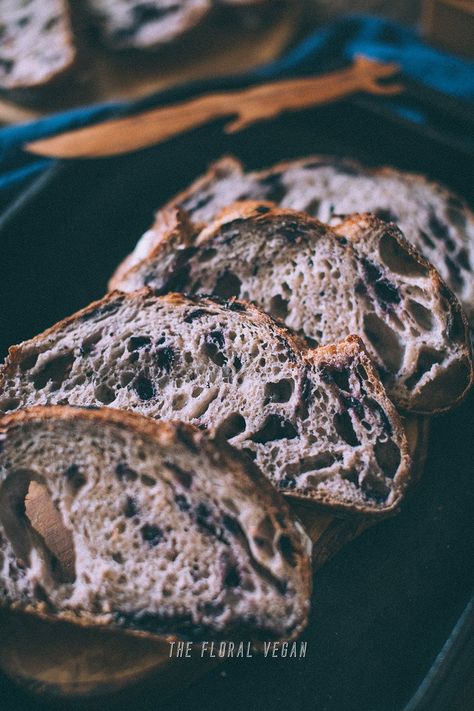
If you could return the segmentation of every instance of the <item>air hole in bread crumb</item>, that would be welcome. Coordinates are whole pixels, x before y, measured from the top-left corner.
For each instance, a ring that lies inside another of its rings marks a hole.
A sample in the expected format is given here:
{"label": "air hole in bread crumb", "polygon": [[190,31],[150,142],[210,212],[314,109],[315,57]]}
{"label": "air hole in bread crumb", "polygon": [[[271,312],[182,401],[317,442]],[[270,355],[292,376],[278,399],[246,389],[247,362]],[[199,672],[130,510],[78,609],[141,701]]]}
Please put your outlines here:
{"label": "air hole in bread crumb", "polygon": [[293,424],[289,421],[276,414],[270,414],[266,419],[261,429],[254,434],[251,438],[252,441],[258,444],[264,444],[272,441],[284,439],[292,439],[296,437],[298,433]]}
{"label": "air hole in bread crumb", "polygon": [[155,395],[155,391],[153,385],[150,380],[143,374],[138,375],[133,384],[135,390],[140,399],[145,401],[151,399]]}
{"label": "air hole in bread crumb", "polygon": [[406,387],[410,389],[416,385],[425,373],[429,372],[433,366],[433,365],[442,363],[446,355],[444,351],[439,351],[426,347],[420,350],[417,361],[415,371],[406,381]]}
{"label": "air hole in bread crumb", "polygon": [[295,567],[297,563],[297,559],[295,550],[292,541],[288,536],[282,534],[278,540],[278,547],[283,557],[290,566]]}
{"label": "air hole in bread crumb", "polygon": [[32,544],[40,550],[40,554],[49,566],[49,572],[54,581],[58,584],[72,583],[76,579],[75,566],[75,551],[71,531],[65,527],[62,517],[51,497],[42,477],[30,470],[20,470],[12,472],[5,480],[0,490],[0,517],[5,533],[10,540],[16,555],[25,562],[29,560]]}
{"label": "air hole in bread crumb", "polygon": [[214,248],[209,248],[201,250],[197,256],[198,261],[201,262],[206,262],[214,258],[217,254],[217,250]]}
{"label": "air hole in bread crumb", "polygon": [[38,372],[33,375],[33,381],[34,387],[38,390],[42,389],[49,383],[51,383],[51,389],[58,390],[63,382],[69,374],[75,359],[73,353],[64,353],[51,358],[40,368]]}
{"label": "air hole in bread crumb", "polygon": [[392,271],[401,275],[408,276],[427,276],[429,272],[428,267],[420,263],[405,249],[401,246],[395,237],[388,233],[384,233],[380,239],[379,244],[379,252],[381,261]]}
{"label": "air hole in bread crumb", "polygon": [[95,396],[98,401],[106,405],[111,403],[115,400],[116,396],[114,390],[105,383],[101,383],[100,385],[95,388],[94,393]]}
{"label": "air hole in bread crumb", "polygon": [[172,408],[175,410],[181,410],[186,404],[188,399],[187,394],[183,393],[178,393],[173,397],[172,402]]}
{"label": "air hole in bread crumb", "polygon": [[336,456],[330,452],[321,452],[320,454],[310,457],[303,458],[300,463],[299,468],[299,473],[304,473],[316,470],[324,469],[331,466],[336,460]]}
{"label": "air hole in bread crumb", "polygon": [[133,380],[134,374],[132,371],[126,371],[122,373],[121,372],[119,380],[121,387],[125,387]]}
{"label": "air hole in bread crumb", "polygon": [[335,429],[345,442],[351,446],[358,446],[360,443],[353,427],[351,418],[348,412],[343,412],[341,413],[336,413],[333,418]]}
{"label": "air hole in bread crumb", "polygon": [[384,441],[378,438],[374,448],[375,456],[378,464],[386,477],[393,478],[397,471],[400,464],[401,458],[400,450],[391,438]]}
{"label": "air hole in bread crumb", "polygon": [[64,475],[66,480],[70,491],[72,494],[76,494],[87,482],[86,476],[79,468],[77,464],[72,464],[65,470]]}
{"label": "air hole in bread crumb", "polygon": [[282,379],[276,382],[270,382],[265,385],[265,404],[272,402],[284,403],[290,400],[294,390],[295,385],[293,379]]}
{"label": "air hole in bread crumb", "polygon": [[20,400],[17,398],[5,398],[0,401],[0,411],[5,412],[11,411],[17,409],[20,404]]}
{"label": "air hole in bread crumb", "polygon": [[284,321],[288,315],[288,300],[284,299],[280,294],[276,294],[271,298],[268,309],[270,314],[274,318],[278,320]]}
{"label": "air hole in bread crumb", "polygon": [[232,413],[221,423],[217,430],[216,435],[228,440],[245,431],[246,427],[246,422],[244,417],[238,413]]}
{"label": "air hole in bread crumb", "polygon": [[20,369],[24,372],[33,368],[36,364],[38,357],[38,352],[33,352],[23,357],[20,363]]}
{"label": "air hole in bread crumb", "polygon": [[381,319],[374,312],[370,312],[364,315],[363,324],[364,331],[367,338],[381,359],[383,364],[389,371],[398,372],[403,362],[404,348],[399,339],[398,335]]}
{"label": "air hole in bread crumb", "polygon": [[433,317],[431,311],[420,303],[410,299],[407,304],[407,308],[414,318],[416,322],[420,327],[426,331],[432,330],[433,326]]}
{"label": "air hole in bread crumb", "polygon": [[218,276],[212,294],[219,297],[227,299],[234,297],[239,297],[242,283],[240,279],[235,274],[229,270],[225,270],[222,274]]}

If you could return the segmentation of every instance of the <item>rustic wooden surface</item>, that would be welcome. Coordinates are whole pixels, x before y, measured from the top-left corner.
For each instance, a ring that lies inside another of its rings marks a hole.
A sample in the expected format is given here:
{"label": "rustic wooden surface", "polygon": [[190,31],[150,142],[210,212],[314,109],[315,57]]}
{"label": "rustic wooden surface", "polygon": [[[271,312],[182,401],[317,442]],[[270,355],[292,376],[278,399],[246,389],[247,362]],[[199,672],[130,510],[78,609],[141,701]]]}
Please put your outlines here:
{"label": "rustic wooden surface", "polygon": [[[216,661],[208,658],[202,660],[197,656],[184,660],[170,659],[168,641],[142,638],[118,631],[81,628],[64,622],[50,622],[20,613],[1,612],[0,668],[9,676],[33,691],[67,698],[94,697],[109,693],[117,693],[126,688],[153,678],[154,690],[167,695],[206,673],[215,665]],[[367,517],[354,517],[338,518],[327,512],[307,506],[294,506],[313,542],[313,569],[317,569],[375,522]],[[33,525],[43,536],[52,551],[69,559],[70,539],[61,540],[61,530],[56,513],[43,486],[34,483],[30,488],[26,503],[26,511]],[[405,422],[414,464],[415,480],[420,477],[427,450],[428,418],[410,417]]]}

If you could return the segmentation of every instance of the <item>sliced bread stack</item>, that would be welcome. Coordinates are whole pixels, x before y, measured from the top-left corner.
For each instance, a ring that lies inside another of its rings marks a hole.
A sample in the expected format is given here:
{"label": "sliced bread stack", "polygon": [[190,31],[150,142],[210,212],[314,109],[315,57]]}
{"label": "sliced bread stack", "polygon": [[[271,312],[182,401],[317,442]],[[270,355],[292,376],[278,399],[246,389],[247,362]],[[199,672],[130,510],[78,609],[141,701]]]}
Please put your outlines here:
{"label": "sliced bread stack", "polygon": [[[11,348],[0,373],[0,478],[0,602],[10,607],[68,621],[192,639],[248,637],[254,641],[295,638],[306,624],[310,586],[308,539],[283,498],[335,514],[356,514],[356,521],[375,520],[398,509],[411,478],[411,462],[403,424],[396,410],[429,414],[450,409],[466,395],[473,377],[467,320],[457,299],[436,270],[394,224],[395,218],[413,243],[423,234],[466,305],[472,298],[468,254],[471,247],[472,218],[463,205],[437,186],[394,171],[369,172],[351,163],[312,159],[246,175],[235,161],[226,159],[159,213],[155,224],[116,272],[110,285],[116,290],[30,340]],[[45,487],[60,515],[72,553],[66,562],[56,557],[29,521],[24,501],[32,482]],[[330,225],[275,202],[290,202],[313,213],[324,213],[325,199],[331,199]],[[336,196],[355,199],[359,213],[337,218]],[[463,270],[460,280],[454,279],[449,259]],[[452,220],[443,232],[441,216],[450,211]],[[386,212],[389,191],[396,214]],[[360,213],[377,204],[376,214]]]}
{"label": "sliced bread stack", "polygon": [[113,293],[27,342],[13,348],[0,372],[0,410],[11,411],[36,405],[104,406],[135,411],[153,418],[184,421],[209,429],[219,441],[228,441],[254,461],[272,483],[290,497],[349,512],[379,515],[392,511],[400,504],[409,476],[409,456],[406,438],[397,414],[377,376],[359,338],[352,336],[337,344],[313,350],[251,304],[175,294],[156,296],[148,288],[128,294]]}
{"label": "sliced bread stack", "polygon": [[[257,172],[245,172],[240,162],[233,158],[223,158],[211,167],[208,172],[170,202],[168,207],[182,207],[194,223],[207,223],[215,219],[222,209],[236,201],[247,200],[269,200],[283,207],[303,211],[325,223],[337,224],[349,213],[371,213],[387,222],[395,222],[409,242],[432,263],[442,278],[459,299],[470,321],[474,324],[474,216],[464,201],[444,187],[421,176],[389,168],[369,169],[354,161],[326,156],[312,156],[304,159],[282,163],[269,169]],[[119,268],[113,284],[119,286],[120,275],[148,254],[168,229],[161,210],[154,227],[143,236],[135,250]]]}
{"label": "sliced bread stack", "polygon": [[179,289],[189,294],[204,293],[250,300],[315,346],[332,344],[354,334],[362,337],[392,400],[403,410],[428,414],[448,409],[464,397],[472,382],[472,365],[467,323],[459,303],[441,279],[437,271],[406,241],[398,228],[372,215],[351,215],[331,228],[304,214],[263,202],[242,202],[228,208],[202,231],[192,225],[181,210],[171,208],[159,218],[168,228],[161,231],[158,243],[142,251],[142,259],[123,274],[115,275],[112,282],[115,287],[127,291],[146,285],[158,293]]}

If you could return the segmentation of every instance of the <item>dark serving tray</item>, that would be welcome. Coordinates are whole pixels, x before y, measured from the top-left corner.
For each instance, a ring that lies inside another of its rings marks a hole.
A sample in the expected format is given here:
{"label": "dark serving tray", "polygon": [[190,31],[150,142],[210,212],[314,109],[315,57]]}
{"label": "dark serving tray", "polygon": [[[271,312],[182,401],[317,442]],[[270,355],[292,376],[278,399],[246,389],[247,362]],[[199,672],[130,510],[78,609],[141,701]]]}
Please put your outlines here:
{"label": "dark serving tray", "polygon": [[[323,567],[315,576],[311,622],[303,638],[309,642],[305,659],[240,659],[227,662],[165,703],[149,687],[138,688],[115,701],[102,701],[96,708],[183,711],[202,709],[209,711],[297,711],[461,711],[473,707],[473,608],[468,604],[474,590],[473,477],[474,445],[472,395],[458,410],[433,420],[425,476],[398,516],[372,528]],[[150,223],[155,209],[204,170],[209,162],[228,152],[240,157],[248,167],[263,167],[275,161],[315,152],[334,153],[358,158],[370,164],[389,164],[430,175],[474,201],[473,157],[407,123],[393,121],[356,99],[263,123],[234,136],[224,136],[220,121],[153,148],[119,158],[56,164],[9,208],[0,224],[2,305],[0,336],[0,351],[4,354],[8,345],[29,337],[104,293],[108,276]],[[30,697],[5,677],[0,677],[0,709],[30,711],[70,708],[66,702]]]}

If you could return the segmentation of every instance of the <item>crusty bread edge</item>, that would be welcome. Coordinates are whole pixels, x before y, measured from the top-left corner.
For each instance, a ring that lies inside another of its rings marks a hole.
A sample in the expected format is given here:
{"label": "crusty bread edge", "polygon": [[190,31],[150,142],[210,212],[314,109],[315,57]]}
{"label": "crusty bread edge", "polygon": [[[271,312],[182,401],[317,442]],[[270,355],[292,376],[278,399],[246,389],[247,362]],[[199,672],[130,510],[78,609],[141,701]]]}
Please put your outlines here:
{"label": "crusty bread edge", "polygon": [[[367,167],[357,160],[324,154],[312,154],[305,157],[281,161],[268,168],[250,172],[258,180],[281,173],[291,168],[303,167],[309,163],[330,163],[336,170],[338,165],[351,167],[362,175],[379,176],[401,176],[408,181],[423,184],[444,196],[446,200],[453,198],[461,203],[470,221],[474,224],[474,212],[465,201],[443,184],[436,181],[430,180],[420,173],[400,170],[389,166],[385,166],[373,168]],[[245,168],[242,162],[232,155],[227,154],[210,164],[207,171],[194,180],[187,188],[179,192],[157,211],[155,217],[155,222],[151,229],[158,224],[156,220],[162,211],[178,207],[191,196],[206,187],[220,177],[220,173],[227,173],[244,174]],[[130,268],[131,252],[119,266],[111,279],[112,288],[117,288],[118,282],[117,272],[123,275],[126,267]]]}
{"label": "crusty bread edge", "polygon": [[[150,229],[159,232],[156,242],[151,246],[150,256],[153,250],[158,247],[161,241],[160,235],[169,231],[170,227],[168,223],[168,219],[167,214],[175,214],[180,204],[192,193],[199,190],[210,182],[220,177],[220,173],[235,172],[243,172],[243,166],[237,159],[231,156],[224,156],[209,166],[208,171],[195,180],[190,187],[179,193],[155,213],[155,219],[153,224]],[[110,278],[108,285],[109,291],[118,289],[121,281],[125,274],[135,265],[132,263],[133,253],[133,249],[123,260],[118,266]],[[184,210],[181,210],[181,214],[186,214]]]}

